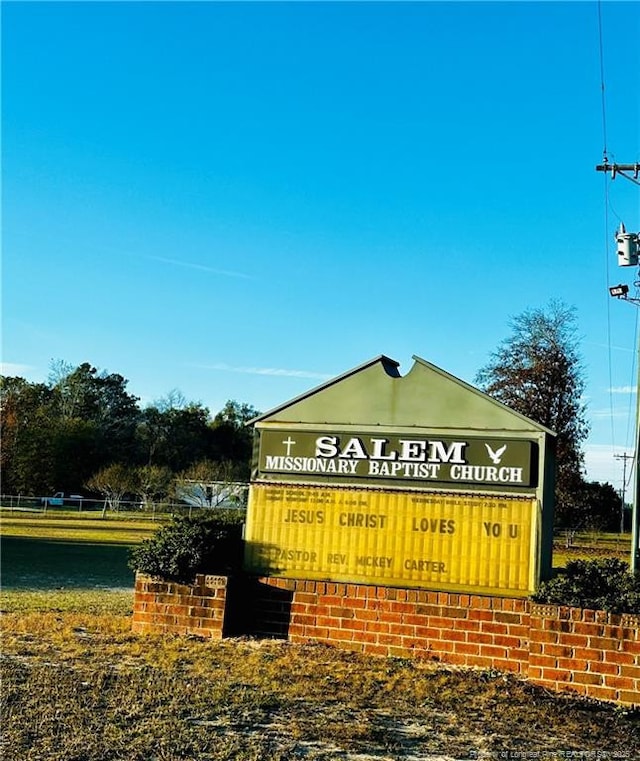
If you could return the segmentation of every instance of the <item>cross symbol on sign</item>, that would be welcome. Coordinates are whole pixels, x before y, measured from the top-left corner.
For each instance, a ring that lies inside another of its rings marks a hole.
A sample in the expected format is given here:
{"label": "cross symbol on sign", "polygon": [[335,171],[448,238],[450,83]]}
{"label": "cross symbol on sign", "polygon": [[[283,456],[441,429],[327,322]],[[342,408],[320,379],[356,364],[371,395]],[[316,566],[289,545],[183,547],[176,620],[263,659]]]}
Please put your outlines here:
{"label": "cross symbol on sign", "polygon": [[287,449],[286,455],[289,456],[291,450],[291,446],[295,444],[296,442],[289,437],[285,440],[281,442],[286,445]]}

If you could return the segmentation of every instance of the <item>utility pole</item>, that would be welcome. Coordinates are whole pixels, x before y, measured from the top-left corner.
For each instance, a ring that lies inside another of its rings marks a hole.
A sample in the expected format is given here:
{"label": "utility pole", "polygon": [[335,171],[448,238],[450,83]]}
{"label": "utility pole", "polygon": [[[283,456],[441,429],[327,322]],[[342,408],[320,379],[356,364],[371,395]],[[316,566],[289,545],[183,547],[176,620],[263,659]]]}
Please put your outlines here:
{"label": "utility pole", "polygon": [[614,458],[618,460],[623,460],[623,475],[621,495],[620,525],[620,533],[624,534],[624,515],[625,505],[626,483],[626,472],[627,460],[633,460],[634,456],[630,455],[625,452],[621,455],[614,455]]}
{"label": "utility pole", "polygon": [[[640,335],[638,341],[638,349],[639,355],[636,367],[636,408],[634,496],[632,506],[632,532],[630,566],[633,574],[640,575],[640,476],[638,464],[638,460],[640,453]],[[622,223],[615,237],[617,248],[618,266],[638,266],[640,257],[640,233],[627,233]],[[604,163],[596,166],[596,171],[610,173],[613,181],[618,174],[639,187],[640,164],[609,164],[605,154]],[[628,296],[629,287],[623,284],[609,288],[611,296],[640,306],[640,299]]]}
{"label": "utility pole", "polygon": [[[613,180],[618,174],[637,184],[640,173],[640,163],[628,164],[616,164],[618,163],[609,164],[605,157],[605,163],[596,166],[596,171],[611,173],[611,179]],[[630,177],[626,172],[632,172],[634,177]]]}

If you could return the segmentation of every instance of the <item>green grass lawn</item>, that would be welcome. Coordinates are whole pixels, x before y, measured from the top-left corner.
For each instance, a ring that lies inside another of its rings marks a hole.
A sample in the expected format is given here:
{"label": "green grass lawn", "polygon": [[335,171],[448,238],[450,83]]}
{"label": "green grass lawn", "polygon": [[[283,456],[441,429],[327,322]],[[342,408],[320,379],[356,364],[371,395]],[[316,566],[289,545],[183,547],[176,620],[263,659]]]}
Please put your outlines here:
{"label": "green grass lawn", "polygon": [[615,557],[630,562],[631,544],[631,533],[577,532],[572,539],[569,547],[564,532],[559,532],[554,538],[553,547],[553,565],[557,568],[563,567],[571,560],[583,559],[587,560],[606,557]]}
{"label": "green grass lawn", "polygon": [[0,523],[0,547],[2,563],[2,595],[8,590],[87,589],[133,588],[134,575],[128,564],[130,548],[151,536],[163,524],[112,516],[102,519],[94,514],[49,514],[4,514]]}
{"label": "green grass lawn", "polygon": [[128,566],[130,546],[123,544],[52,540],[35,537],[16,537],[3,535],[0,539],[0,549],[2,561],[2,589],[111,588],[132,588],[134,583],[134,573]]}
{"label": "green grass lawn", "polygon": [[[153,521],[138,514],[107,513],[104,517],[94,512],[79,513],[67,510],[50,510],[46,513],[23,513],[3,510],[0,519],[0,536],[2,563],[2,589],[116,588],[133,586],[133,573],[128,566],[129,549],[152,535],[167,521]],[[611,556],[627,559],[630,548],[630,535],[579,533],[573,539],[572,546],[567,548],[563,535],[556,536],[554,543],[554,568],[560,568],[572,559]]]}
{"label": "green grass lawn", "polygon": [[97,513],[54,513],[50,512],[38,514],[24,513],[3,514],[0,519],[0,534],[5,536],[39,538],[53,540],[78,541],[94,543],[135,544],[153,535],[162,523],[109,514],[103,518]]}

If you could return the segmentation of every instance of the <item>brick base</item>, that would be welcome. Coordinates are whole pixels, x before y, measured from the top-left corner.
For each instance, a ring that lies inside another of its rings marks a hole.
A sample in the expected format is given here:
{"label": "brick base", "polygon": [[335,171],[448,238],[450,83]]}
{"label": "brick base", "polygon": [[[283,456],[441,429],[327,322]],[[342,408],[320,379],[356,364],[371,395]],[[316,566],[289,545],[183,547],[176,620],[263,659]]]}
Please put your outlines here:
{"label": "brick base", "polygon": [[227,578],[219,576],[197,575],[193,586],[164,581],[137,573],[135,583],[134,604],[132,624],[132,631],[138,633],[192,635],[219,639],[223,636],[226,602]]}
{"label": "brick base", "polygon": [[589,697],[640,707],[640,615],[617,615],[604,612],[533,603],[528,600],[364,585],[272,578],[231,580],[224,586],[208,587],[205,580],[218,577],[198,577],[194,588],[168,584],[144,577],[137,577],[133,630],[218,637],[228,634],[246,634],[285,638],[295,643],[320,642],[373,655],[422,658],[452,664],[511,672],[551,689],[572,691]]}

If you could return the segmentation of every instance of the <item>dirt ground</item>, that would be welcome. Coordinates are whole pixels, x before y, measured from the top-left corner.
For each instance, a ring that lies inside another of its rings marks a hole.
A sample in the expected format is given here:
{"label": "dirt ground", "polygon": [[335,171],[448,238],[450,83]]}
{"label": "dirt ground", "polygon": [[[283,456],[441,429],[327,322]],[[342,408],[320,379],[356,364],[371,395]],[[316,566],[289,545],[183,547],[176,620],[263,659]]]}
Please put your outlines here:
{"label": "dirt ground", "polygon": [[41,612],[6,612],[2,614],[2,747],[6,761],[170,761],[297,761],[461,761],[465,759],[627,761],[640,760],[640,713],[567,695],[558,695],[497,672],[464,670],[426,662],[368,657],[319,645],[299,646],[280,641],[240,639],[219,642],[132,635],[129,616],[55,611]]}

